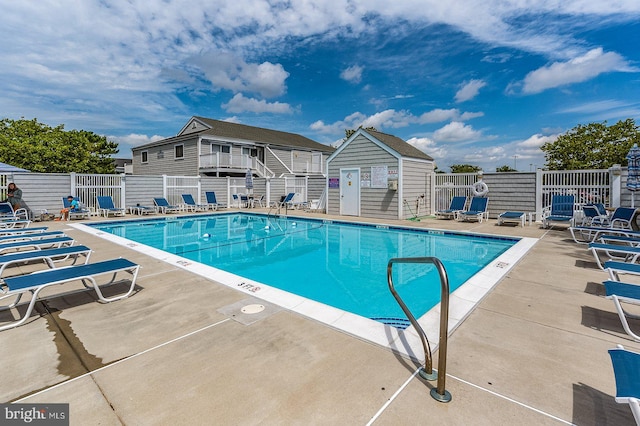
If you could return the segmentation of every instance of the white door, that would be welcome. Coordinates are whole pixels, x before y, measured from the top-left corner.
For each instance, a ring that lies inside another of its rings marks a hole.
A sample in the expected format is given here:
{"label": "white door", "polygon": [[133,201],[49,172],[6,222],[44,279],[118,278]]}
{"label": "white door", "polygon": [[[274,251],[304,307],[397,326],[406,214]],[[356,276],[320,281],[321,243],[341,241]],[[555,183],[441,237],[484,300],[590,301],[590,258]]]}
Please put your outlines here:
{"label": "white door", "polygon": [[340,215],[360,216],[360,169],[341,169],[340,174]]}

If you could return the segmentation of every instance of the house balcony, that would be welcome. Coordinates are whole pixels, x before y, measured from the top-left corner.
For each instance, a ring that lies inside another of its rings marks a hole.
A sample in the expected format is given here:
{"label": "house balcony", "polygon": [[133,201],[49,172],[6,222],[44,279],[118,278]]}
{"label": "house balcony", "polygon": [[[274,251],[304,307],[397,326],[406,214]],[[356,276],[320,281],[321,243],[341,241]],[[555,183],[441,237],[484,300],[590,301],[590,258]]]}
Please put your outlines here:
{"label": "house balcony", "polygon": [[316,174],[324,174],[324,168],[323,164],[318,163],[309,161],[293,161],[293,162],[290,168],[293,174],[303,174],[307,175]]}
{"label": "house balcony", "polygon": [[261,177],[273,177],[276,175],[260,161],[256,158],[248,155],[234,155],[227,153],[218,152],[209,154],[200,155],[199,162],[199,168],[201,172],[212,173],[228,173],[245,174],[247,169],[251,169],[253,173]]}

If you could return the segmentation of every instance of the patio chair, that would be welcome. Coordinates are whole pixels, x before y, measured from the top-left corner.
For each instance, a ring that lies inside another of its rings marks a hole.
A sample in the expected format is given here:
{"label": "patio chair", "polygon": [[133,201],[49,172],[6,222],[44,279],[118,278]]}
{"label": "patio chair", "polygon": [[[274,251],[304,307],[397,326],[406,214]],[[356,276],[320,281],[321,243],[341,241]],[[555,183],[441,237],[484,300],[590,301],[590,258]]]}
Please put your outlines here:
{"label": "patio chair", "polygon": [[74,219],[78,219],[89,218],[90,214],[90,210],[82,206],[78,197],[73,197],[79,204],[79,209],[71,209],[71,202],[65,196],[62,199],[63,204],[63,208],[70,210],[68,216],[69,220]]}
{"label": "patio chair", "polygon": [[26,249],[37,250],[41,250],[47,248],[58,248],[64,246],[70,246],[74,244],[74,239],[67,236],[62,236],[58,237],[46,238],[35,240],[14,241],[8,243],[0,244],[0,254],[4,254],[4,252],[19,251]]}
{"label": "patio chair", "polygon": [[520,224],[523,228],[526,222],[526,212],[507,211],[500,214],[497,219],[497,225],[501,225],[505,223],[513,223]]}
{"label": "patio chair", "polygon": [[[50,287],[80,280],[87,288],[91,287],[95,290],[99,300],[106,303],[128,297],[133,292],[139,268],[137,264],[123,258],[118,258],[90,264],[78,265],[42,271],[20,276],[5,278],[0,288],[1,293],[0,300],[15,296],[16,300],[5,308],[15,307],[24,293],[32,293],[28,306],[22,318],[0,327],[1,331],[22,325],[30,316],[41,291]],[[108,298],[103,295],[95,277],[100,275],[111,274],[111,280],[106,284],[113,284],[118,272],[126,272],[132,275],[130,287],[125,293]]]}
{"label": "patio chair", "polygon": [[81,245],[75,246],[68,246],[57,248],[29,251],[17,252],[8,254],[0,255],[0,277],[2,277],[5,270],[10,266],[32,262],[44,262],[50,268],[54,268],[56,263],[73,257],[73,264],[76,264],[80,256],[85,256],[85,263],[88,263],[91,251],[88,247]]}
{"label": "patio chair", "polygon": [[608,351],[613,367],[616,386],[616,391],[615,402],[622,404],[629,404],[633,416],[637,425],[640,425],[640,353],[627,350],[621,345],[617,345],[617,347]]}
{"label": "patio chair", "polygon": [[204,204],[197,204],[191,194],[181,194],[184,204],[186,210],[188,211],[190,210],[194,212],[199,211],[204,211],[208,210],[208,205]]}
{"label": "patio chair", "polygon": [[265,195],[263,194],[256,198],[254,198],[253,202],[254,206],[265,207]]}
{"label": "patio chair", "polygon": [[632,229],[632,220],[634,217],[636,210],[635,208],[621,207],[617,207],[608,220],[608,227],[613,228]]}
{"label": "patio chair", "polygon": [[249,208],[250,206],[250,200],[248,195],[239,194],[240,200],[240,206],[244,208]]}
{"label": "patio chair", "polygon": [[451,200],[450,204],[448,209],[440,210],[435,212],[436,218],[445,219],[451,219],[455,218],[457,212],[463,211],[467,203],[467,196],[454,196]]}
{"label": "patio chair", "polygon": [[609,217],[606,213],[602,214],[600,210],[596,205],[591,204],[587,204],[582,206],[582,210],[583,216],[581,226],[601,226],[605,225],[609,223]]}
{"label": "patio chair", "polygon": [[456,212],[456,220],[460,221],[475,220],[481,223],[484,218],[488,219],[488,213],[487,209],[488,205],[488,198],[482,197],[472,197],[468,210],[464,210]]}
{"label": "patio chair", "polygon": [[548,228],[552,222],[569,222],[570,226],[574,226],[574,215],[575,197],[572,195],[553,195],[551,206],[546,207],[543,211],[542,216],[542,220],[543,228]]}
{"label": "patio chair", "polygon": [[125,216],[125,208],[119,208],[115,207],[113,200],[111,196],[97,196],[97,200],[98,212],[106,217],[110,215],[117,216]]}
{"label": "patio chair", "polygon": [[156,197],[154,198],[153,199],[154,205],[158,208],[161,213],[166,214],[172,212],[178,212],[182,211],[180,206],[170,205],[166,199],[167,198],[161,197]]}
{"label": "patio chair", "polygon": [[12,205],[7,202],[5,203],[0,203],[0,220],[6,221],[25,220],[29,220],[29,214],[26,208],[21,208],[14,210]]}
{"label": "patio chair", "polygon": [[271,202],[271,206],[269,207],[280,209],[283,207],[289,208],[291,206],[291,202],[296,193],[292,192],[285,195],[287,196],[282,197],[280,201],[275,201]]}
{"label": "patio chair", "polygon": [[207,204],[208,206],[214,210],[217,210],[218,207],[226,207],[226,204],[218,202],[216,195],[214,191],[206,191],[205,193]]}

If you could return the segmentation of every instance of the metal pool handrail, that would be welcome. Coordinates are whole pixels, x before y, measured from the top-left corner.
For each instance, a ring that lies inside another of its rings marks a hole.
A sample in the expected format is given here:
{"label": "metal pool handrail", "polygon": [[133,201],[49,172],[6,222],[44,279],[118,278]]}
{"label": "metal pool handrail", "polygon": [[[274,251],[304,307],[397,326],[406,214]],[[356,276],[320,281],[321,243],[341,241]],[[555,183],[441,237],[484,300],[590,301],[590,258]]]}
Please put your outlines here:
{"label": "metal pool handrail", "polygon": [[[437,380],[437,387],[432,389],[430,393],[433,398],[440,402],[449,402],[452,398],[450,393],[445,389],[446,371],[446,356],[447,350],[448,328],[449,294],[449,283],[447,274],[443,264],[437,257],[414,257],[412,258],[393,258],[389,260],[387,268],[387,276],[389,288],[392,294],[419,335],[422,343],[425,354],[425,365],[419,372],[420,376],[427,380]],[[439,272],[441,287],[440,333],[439,342],[439,348],[438,371],[434,373],[432,365],[432,357],[429,343],[426,334],[395,289],[392,277],[392,271],[394,263],[429,263],[434,265]]]}

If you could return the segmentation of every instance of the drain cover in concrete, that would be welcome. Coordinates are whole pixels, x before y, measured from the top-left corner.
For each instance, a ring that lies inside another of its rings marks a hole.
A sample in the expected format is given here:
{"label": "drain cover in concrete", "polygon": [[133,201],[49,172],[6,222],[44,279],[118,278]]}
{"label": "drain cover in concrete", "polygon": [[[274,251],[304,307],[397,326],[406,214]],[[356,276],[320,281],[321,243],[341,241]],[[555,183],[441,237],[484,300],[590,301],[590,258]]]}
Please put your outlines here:
{"label": "drain cover in concrete", "polygon": [[250,298],[219,308],[217,311],[242,324],[249,325],[268,317],[282,309],[281,307],[263,301],[255,298]]}
{"label": "drain cover in concrete", "polygon": [[245,306],[241,308],[241,312],[245,314],[256,314],[262,312],[265,308],[265,306],[261,304],[251,304]]}

